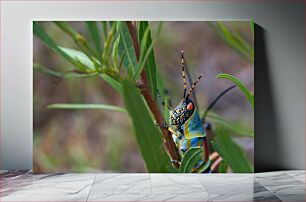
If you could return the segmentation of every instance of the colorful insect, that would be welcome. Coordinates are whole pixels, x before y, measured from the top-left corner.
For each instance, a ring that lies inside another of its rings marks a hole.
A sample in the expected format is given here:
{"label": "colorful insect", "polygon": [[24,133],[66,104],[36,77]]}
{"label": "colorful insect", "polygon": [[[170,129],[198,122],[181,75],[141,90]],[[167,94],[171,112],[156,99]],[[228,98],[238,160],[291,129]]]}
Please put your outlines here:
{"label": "colorful insect", "polygon": [[[169,105],[170,123],[171,127],[168,127],[167,124],[163,124],[162,126],[170,131],[173,139],[182,157],[189,148],[193,148],[198,147],[202,148],[203,152],[202,158],[197,162],[192,171],[192,172],[203,173],[211,173],[211,164],[209,156],[208,143],[205,131],[203,127],[202,122],[196,107],[195,101],[191,99],[191,94],[199,80],[203,77],[200,75],[196,81],[192,85],[187,94],[187,90],[185,72],[185,67],[184,54],[182,50],[181,54],[182,64],[182,75],[184,83],[184,87],[183,98],[175,108],[171,108]],[[204,118],[206,115],[208,110],[227,92],[236,86],[232,86],[223,92],[210,104],[205,113]],[[173,163],[181,163],[176,161],[172,160]]]}

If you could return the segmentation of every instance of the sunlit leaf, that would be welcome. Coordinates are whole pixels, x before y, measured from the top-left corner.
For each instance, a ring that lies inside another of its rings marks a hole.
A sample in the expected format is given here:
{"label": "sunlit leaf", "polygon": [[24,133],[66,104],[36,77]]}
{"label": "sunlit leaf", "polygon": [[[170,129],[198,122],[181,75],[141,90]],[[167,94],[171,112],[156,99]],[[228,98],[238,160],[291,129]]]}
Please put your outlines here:
{"label": "sunlit leaf", "polygon": [[[95,67],[94,63],[86,56],[88,55],[86,55],[82,52],[77,50],[65,47],[59,47],[61,50],[63,52],[71,57],[76,60],[83,64],[85,66],[90,69],[94,69]],[[95,61],[98,63],[100,63],[97,60]]]}
{"label": "sunlit leaf", "polygon": [[[61,50],[71,57],[77,60],[81,63],[85,65],[91,70],[94,70],[95,67],[92,61],[83,53],[79,51],[72,49],[61,47],[60,48]],[[106,74],[100,74],[100,77],[116,90],[119,92],[122,92],[122,88],[120,82],[116,80],[110,76]]]}

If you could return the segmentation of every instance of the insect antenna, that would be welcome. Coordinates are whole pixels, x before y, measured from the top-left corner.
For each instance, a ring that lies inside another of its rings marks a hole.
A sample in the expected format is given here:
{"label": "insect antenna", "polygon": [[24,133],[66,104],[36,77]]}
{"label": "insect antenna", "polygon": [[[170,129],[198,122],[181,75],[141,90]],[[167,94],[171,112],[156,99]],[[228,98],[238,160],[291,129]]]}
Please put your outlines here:
{"label": "insect antenna", "polygon": [[181,57],[182,69],[182,74],[184,85],[184,89],[183,98],[187,97],[186,96],[186,88],[187,88],[186,84],[185,69],[185,64],[184,53],[182,49],[181,53]]}
{"label": "insect antenna", "polygon": [[187,98],[188,98],[196,85],[202,77],[202,73],[198,78],[193,84],[190,89],[186,97]]}
{"label": "insect antenna", "polygon": [[202,123],[206,122],[205,121],[206,116],[209,110],[212,109],[215,104],[219,101],[221,97],[231,90],[237,86],[235,85],[233,85],[226,89],[217,96],[209,105],[205,111],[202,119]]}

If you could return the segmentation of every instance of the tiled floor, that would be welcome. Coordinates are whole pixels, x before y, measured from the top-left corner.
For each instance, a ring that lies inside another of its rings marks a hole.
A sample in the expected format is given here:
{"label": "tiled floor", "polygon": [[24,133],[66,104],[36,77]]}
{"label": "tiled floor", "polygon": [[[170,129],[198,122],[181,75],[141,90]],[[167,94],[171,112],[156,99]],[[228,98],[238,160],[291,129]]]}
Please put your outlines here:
{"label": "tiled floor", "polygon": [[0,192],[0,201],[58,201],[62,202],[79,201],[153,201],[238,201],[288,201],[296,202],[305,201],[305,171],[283,171],[266,173],[248,174],[104,174],[100,173],[86,174],[37,174],[33,175],[31,172],[19,171],[1,171]]}

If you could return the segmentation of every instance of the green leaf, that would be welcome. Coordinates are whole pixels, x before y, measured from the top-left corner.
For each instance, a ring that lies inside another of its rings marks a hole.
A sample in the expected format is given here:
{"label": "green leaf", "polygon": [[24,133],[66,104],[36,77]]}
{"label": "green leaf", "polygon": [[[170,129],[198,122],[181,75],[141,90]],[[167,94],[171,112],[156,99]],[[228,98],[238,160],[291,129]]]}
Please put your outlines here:
{"label": "green leaf", "polygon": [[[81,63],[85,65],[86,65],[87,68],[91,70],[94,70],[95,66],[91,60],[83,53],[79,51],[72,49],[61,47],[59,48],[71,57],[77,60]],[[116,90],[121,93],[122,92],[122,88],[120,82],[116,80],[110,76],[106,74],[100,74],[100,77]]]}
{"label": "green leaf", "polygon": [[[141,37],[139,42],[140,46],[139,48],[140,50],[139,59],[135,74],[134,75],[134,80],[138,79],[138,77],[142,71],[142,70],[144,66],[143,64],[142,66],[142,62],[144,65],[144,62],[143,61],[147,51],[147,43],[150,30],[149,27],[145,27],[147,28],[142,32],[138,34],[142,36],[138,36]],[[142,24],[141,22],[140,26]],[[138,30],[143,30],[141,29],[140,29]]]}
{"label": "green leaf", "polygon": [[192,169],[201,158],[201,153],[203,152],[202,148],[198,147],[199,148],[189,148],[184,155],[182,159],[181,165],[180,166],[179,171],[183,173],[191,173],[192,171]]}
{"label": "green leaf", "polygon": [[218,22],[212,23],[212,22],[208,24],[215,30],[222,40],[226,43],[232,48],[247,59],[252,62],[254,61],[254,51],[252,47],[243,39],[240,36],[240,35],[234,32],[231,32],[222,22]]}
{"label": "green leaf", "polygon": [[254,135],[254,134],[253,130],[242,125],[241,123],[229,121],[225,119],[217,114],[212,112],[209,112],[207,116],[208,119],[214,126],[219,127],[219,126],[222,127],[231,132],[231,134],[236,135],[242,136],[253,137]]}
{"label": "green leaf", "polygon": [[129,30],[126,24],[127,23],[121,22],[119,23],[118,23],[120,34],[119,50],[118,48],[119,55],[125,54],[125,56],[123,60],[123,64],[126,69],[134,73],[137,66],[137,62],[133,44],[132,38],[130,34]]}
{"label": "green leaf", "polygon": [[154,172],[158,172],[163,173],[168,171],[166,166],[169,166],[170,160],[167,155],[162,145],[162,138],[160,130],[156,127],[154,123],[151,115],[145,103],[143,98],[140,93],[132,81],[126,79],[122,81],[123,91],[123,96],[126,108],[127,109],[133,125],[135,135],[139,148],[147,169],[150,173]]}
{"label": "green leaf", "polygon": [[171,165],[167,166],[167,169],[169,173],[180,173],[180,171],[176,168]]}
{"label": "green leaf", "polygon": [[227,79],[233,82],[241,91],[246,98],[247,100],[251,105],[254,110],[254,97],[249,91],[238,79],[231,75],[227,74],[220,74],[215,77],[217,78],[222,78]]}
{"label": "green leaf", "polygon": [[[156,41],[152,42],[150,29],[149,24],[147,21],[141,21],[139,24],[138,31],[138,35],[141,46],[140,49],[140,58],[138,66],[138,69],[137,69],[139,73],[136,72],[136,76],[137,78],[140,73],[144,67],[145,71],[148,82],[149,87],[154,99],[156,99],[157,93],[157,73],[155,59],[153,48],[154,45]],[[160,25],[157,33],[159,36],[161,28],[161,27]]]}
{"label": "green leaf", "polygon": [[118,65],[117,59],[119,55],[118,52],[120,39],[120,35],[118,35],[113,44],[112,56],[113,64],[114,62],[114,67],[115,67],[118,72],[120,68],[120,65]]}
{"label": "green leaf", "polygon": [[73,78],[84,78],[88,77],[97,76],[97,73],[87,73],[85,72],[84,74],[80,73],[76,73],[72,72],[65,73],[52,70],[52,69],[47,68],[42,65],[35,63],[33,65],[33,69],[36,71],[38,71],[52,76],[64,78],[68,79]]}
{"label": "green leaf", "polygon": [[122,87],[121,83],[110,76],[106,74],[101,74],[103,75],[100,75],[102,79],[115,89],[117,92],[122,93],[123,90]]}
{"label": "green leaf", "polygon": [[[87,55],[80,51],[74,49],[63,47],[59,47],[59,49],[63,52],[68,55],[75,60],[79,61],[81,63],[89,69],[95,69],[95,65],[94,64],[87,56]],[[97,60],[95,61],[98,63],[100,63]]]}
{"label": "green leaf", "polygon": [[[33,22],[33,28],[34,34],[38,37],[45,43],[53,50],[59,54],[67,60],[76,66],[79,70],[84,71],[90,70],[91,71],[95,69],[95,66],[94,61],[97,65],[99,63],[98,60],[94,59],[90,60],[84,53],[77,50],[72,49],[64,47],[60,47],[42,30],[39,26],[37,22]],[[110,85],[119,92],[122,92],[122,88],[120,82],[119,82],[113,78],[108,75],[104,74],[100,74],[101,78],[103,79]]]}
{"label": "green leaf", "polygon": [[250,21],[250,26],[253,37],[254,39],[254,20]]}
{"label": "green leaf", "polygon": [[216,134],[213,141],[211,142],[213,146],[218,153],[222,157],[235,173],[250,173],[254,172],[244,152],[231,138],[226,130],[220,128],[216,128],[215,130],[215,134]]}
{"label": "green leaf", "polygon": [[105,41],[107,37],[107,22],[106,21],[102,21],[101,23],[102,27],[102,31],[104,40]]}
{"label": "green leaf", "polygon": [[[158,70],[159,69],[156,69],[157,83],[157,88],[161,97],[161,98],[165,103],[165,104],[162,110],[160,111],[163,111],[163,117],[165,121],[165,122],[169,124],[170,115],[168,106],[169,104],[169,98],[165,93],[165,89],[163,79]],[[159,102],[161,101],[157,101]],[[158,103],[160,104],[162,103]]]}
{"label": "green leaf", "polygon": [[64,58],[65,59],[74,65],[79,69],[84,69],[83,64],[78,61],[74,59],[64,51],[46,34],[42,28],[41,29],[37,22],[33,22],[33,31],[35,35],[39,38],[49,47]]}
{"label": "green leaf", "polygon": [[218,166],[218,173],[227,173],[227,170],[228,166],[226,162],[222,159]]}
{"label": "green leaf", "polygon": [[91,38],[95,46],[95,48],[97,52],[100,57],[102,56],[102,52],[101,43],[100,35],[97,24],[95,24],[97,23],[93,21],[90,21],[86,22],[87,27]]}
{"label": "green leaf", "polygon": [[71,37],[71,38],[82,52],[87,55],[87,57],[95,62],[96,61],[92,59],[93,57],[98,58],[99,58],[99,56],[87,43],[86,38],[76,31],[70,26],[70,23],[63,21],[55,21],[54,24],[56,25],[63,31]]}
{"label": "green leaf", "polygon": [[85,110],[109,110],[113,111],[126,113],[127,111],[123,108],[111,105],[97,104],[80,104],[62,103],[57,103],[55,104],[51,104],[46,107],[49,109],[68,109]]}

